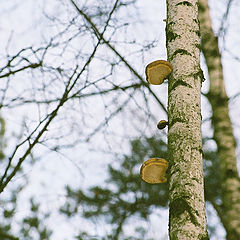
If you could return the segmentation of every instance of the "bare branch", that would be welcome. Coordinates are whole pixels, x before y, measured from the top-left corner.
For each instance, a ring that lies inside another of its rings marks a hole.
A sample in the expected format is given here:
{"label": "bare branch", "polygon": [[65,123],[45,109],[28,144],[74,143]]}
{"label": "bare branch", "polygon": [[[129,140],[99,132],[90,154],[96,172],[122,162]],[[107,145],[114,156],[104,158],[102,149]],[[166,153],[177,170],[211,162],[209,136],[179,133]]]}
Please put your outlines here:
{"label": "bare branch", "polygon": [[[72,75],[69,79],[67,83],[63,94],[58,104],[54,110],[37,126],[27,139],[22,142],[19,146],[17,146],[9,160],[9,163],[1,180],[0,185],[0,193],[2,192],[21,167],[22,163],[31,152],[34,146],[39,143],[40,138],[42,137],[43,133],[47,131],[48,128],[51,123],[56,117],[60,108],[64,105],[64,103],[68,101],[70,92],[73,90],[80,77],[92,60],[101,42],[101,38],[100,38],[94,48],[91,54],[79,73],[77,74],[78,67],[77,65]],[[16,165],[13,169],[11,173],[7,176],[9,170],[11,165],[11,163],[18,149],[22,144],[26,142],[27,141],[29,142],[29,146],[28,148],[22,156],[22,157],[18,159],[18,163]],[[109,22],[114,11],[115,10],[119,0],[117,0],[115,3],[113,8],[109,15],[109,16],[103,31],[100,35],[103,35],[107,28]],[[32,136],[42,124],[45,120],[46,122],[39,132],[32,143],[30,141],[31,136]],[[18,55],[22,52],[20,51]]]}
{"label": "bare branch", "polygon": [[230,10],[233,0],[229,0],[227,4],[226,10],[222,18],[220,27],[218,31],[218,35],[217,33],[218,36],[225,35],[227,27],[226,29],[227,18],[228,20]]}
{"label": "bare branch", "polygon": [[149,86],[138,73],[128,62],[110,43],[111,42],[107,41],[104,37],[103,34],[101,34],[96,26],[92,21],[91,18],[80,9],[73,0],[70,0],[79,14],[83,16],[84,18],[90,25],[94,31],[95,35],[99,38],[98,39],[103,41],[103,43],[107,45],[120,59],[128,68],[140,81],[144,86],[148,88],[149,92],[152,94],[155,99],[166,113],[167,113],[167,111],[164,105],[159,99]]}
{"label": "bare branch", "polygon": [[25,66],[16,70],[10,71],[8,73],[1,75],[0,74],[0,78],[2,78],[9,77],[9,76],[21,71],[25,70],[26,69],[33,68],[31,69],[37,68],[42,66],[42,62],[38,62],[40,63],[33,63],[27,66]]}

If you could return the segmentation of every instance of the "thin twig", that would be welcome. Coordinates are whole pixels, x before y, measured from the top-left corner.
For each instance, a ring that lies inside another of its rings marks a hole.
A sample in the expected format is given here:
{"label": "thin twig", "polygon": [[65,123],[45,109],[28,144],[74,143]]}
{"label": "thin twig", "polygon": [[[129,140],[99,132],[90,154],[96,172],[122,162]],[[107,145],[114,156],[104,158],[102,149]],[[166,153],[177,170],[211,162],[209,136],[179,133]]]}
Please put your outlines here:
{"label": "thin twig", "polygon": [[144,86],[148,88],[149,92],[152,94],[155,99],[160,105],[165,112],[167,113],[167,110],[164,105],[159,99],[149,86],[137,72],[128,62],[110,43],[110,42],[105,39],[103,35],[103,34],[100,33],[98,29],[89,16],[82,11],[76,4],[73,0],[70,0],[80,15],[81,14],[84,18],[90,25],[94,31],[95,35],[99,38],[98,39],[103,41],[103,43],[107,45],[120,59],[128,68],[140,81]]}
{"label": "thin twig", "polygon": [[8,73],[1,75],[0,74],[0,78],[2,78],[9,77],[9,76],[21,71],[25,70],[26,69],[32,68],[32,69],[42,66],[42,62],[38,63],[33,63],[29,65],[28,65],[16,70],[10,71]]}
{"label": "thin twig", "polygon": [[[18,148],[14,150],[14,151],[12,155],[12,159],[10,160],[7,168],[1,180],[0,189],[0,193],[2,192],[20,168],[23,162],[26,158],[31,152],[33,148],[39,141],[44,132],[46,131],[50,124],[57,115],[57,114],[59,110],[69,98],[68,99],[69,94],[75,86],[81,75],[86,69],[87,66],[89,65],[93,58],[101,42],[100,38],[95,46],[92,53],[81,70],[76,76],[76,74],[78,67],[77,65],[65,88],[64,92],[56,108],[51,113],[47,121],[40,131],[39,132],[33,142],[31,144],[29,136],[24,142],[29,140],[29,146],[25,153],[23,154],[21,158],[19,158],[17,165],[13,168],[12,172],[7,176],[7,173],[10,167],[13,158]],[[110,13],[107,21],[103,31],[100,35],[103,35],[107,28],[109,22],[114,11],[115,10],[119,0],[117,0],[114,5],[113,9]],[[38,128],[33,131],[35,131],[39,128],[37,127]],[[7,179],[4,181],[5,177]],[[40,126],[41,124],[37,125]],[[75,75],[75,80],[74,78]]]}

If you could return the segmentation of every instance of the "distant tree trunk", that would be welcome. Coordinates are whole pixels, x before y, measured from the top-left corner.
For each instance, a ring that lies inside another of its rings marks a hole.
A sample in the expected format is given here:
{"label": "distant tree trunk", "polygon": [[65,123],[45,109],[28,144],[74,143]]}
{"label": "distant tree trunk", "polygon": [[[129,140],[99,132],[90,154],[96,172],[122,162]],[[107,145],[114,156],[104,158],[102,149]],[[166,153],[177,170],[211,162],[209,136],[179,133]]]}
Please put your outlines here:
{"label": "distant tree trunk", "polygon": [[208,4],[207,0],[200,0],[199,17],[201,26],[202,48],[207,64],[210,81],[210,87],[208,97],[212,107],[212,123],[214,130],[214,136],[217,146],[217,151],[219,158],[221,181],[222,202],[220,216],[219,216],[226,230],[228,240],[240,240],[240,181],[237,169],[236,144],[229,115],[228,104],[228,98],[225,89],[223,71],[221,61],[221,55],[218,46],[218,39],[213,33]]}
{"label": "distant tree trunk", "polygon": [[189,1],[167,0],[167,21],[166,32],[168,59],[171,63],[173,67],[173,73],[169,76],[168,95],[168,118],[169,122],[168,141],[169,171],[170,175],[169,186],[170,207],[169,228],[170,239],[174,240],[178,239],[191,240],[208,239],[206,227],[206,223],[203,180],[202,148],[201,125],[201,110],[200,103],[202,76],[202,72],[200,68],[200,34],[198,16],[198,0],[193,0]]}

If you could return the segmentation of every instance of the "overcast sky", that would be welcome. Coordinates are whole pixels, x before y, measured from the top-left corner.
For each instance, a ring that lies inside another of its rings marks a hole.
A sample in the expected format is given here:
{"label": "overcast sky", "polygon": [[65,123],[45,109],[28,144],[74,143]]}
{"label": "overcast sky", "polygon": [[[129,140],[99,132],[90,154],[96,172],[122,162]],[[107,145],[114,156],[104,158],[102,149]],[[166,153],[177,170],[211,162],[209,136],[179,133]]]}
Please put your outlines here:
{"label": "overcast sky", "polygon": [[[65,200],[63,187],[67,184],[85,189],[90,185],[97,184],[105,179],[107,163],[114,162],[114,157],[106,152],[114,149],[120,153],[129,153],[128,140],[121,143],[116,136],[111,144],[102,145],[101,150],[105,149],[106,153],[91,150],[88,144],[83,144],[79,147],[64,151],[62,155],[51,153],[43,146],[38,146],[34,153],[42,158],[30,168],[26,166],[24,173],[29,177],[29,185],[20,197],[21,205],[17,213],[18,218],[22,217],[28,207],[26,199],[36,195],[43,205],[44,210],[56,212]],[[61,16],[66,20],[73,9],[66,1],[27,0],[23,1],[17,0],[1,1],[0,20],[1,41],[0,50],[0,55],[2,63],[7,53],[14,54],[22,48],[47,42],[52,33],[57,30],[46,17],[43,13],[47,13],[52,16]],[[137,5],[139,15],[142,21],[138,23],[132,33],[134,36],[138,36],[138,40],[143,43],[150,39],[156,40],[157,45],[144,54],[144,60],[146,64],[157,59],[166,59],[165,34],[165,1],[147,0],[149,1],[139,0]],[[222,59],[227,92],[230,97],[240,93],[239,75],[240,71],[240,60],[233,57],[239,57],[240,29],[238,14],[240,9],[238,1],[233,1],[233,6],[226,21],[227,30],[225,38],[220,38],[220,46],[222,50]],[[80,223],[75,219],[67,222],[63,216],[55,215],[49,220],[49,226],[55,230],[52,239],[70,239],[70,233],[77,233],[79,226],[87,223],[82,219]],[[2,110],[3,116],[6,120],[9,139],[14,131],[18,131],[22,125],[22,119],[28,117],[29,111],[36,111],[32,108],[18,108],[13,110]],[[240,96],[229,102],[230,113],[238,146],[237,150],[239,155],[240,125],[239,121],[240,117]],[[210,1],[214,28],[216,33],[221,25],[221,20],[224,13],[224,7],[227,1]],[[155,215],[151,217],[150,230],[150,235],[158,240],[159,224],[159,218]],[[167,104],[167,84],[162,87],[151,86],[163,103]],[[162,218],[161,223],[161,232],[167,233],[168,220],[167,211],[162,211],[160,214]],[[203,96],[202,103],[203,120],[210,117],[210,107]],[[152,114],[159,118],[159,108],[152,98]],[[144,68],[140,59],[136,59],[135,66],[143,76]],[[100,146],[105,140],[100,134],[91,143]],[[203,135],[211,134],[211,131],[205,131],[211,127],[209,121],[203,124]],[[101,113],[101,107],[98,101],[89,100],[89,105],[98,108]],[[130,137],[136,136],[136,129],[128,125]],[[23,180],[22,172],[14,178],[13,183]],[[202,88],[203,93],[207,93],[209,82],[205,81]],[[8,147],[9,153],[15,143],[10,138]],[[81,5],[90,4],[95,1],[79,1]],[[21,81],[17,81],[15,90],[21,87]],[[133,11],[131,22],[138,18]],[[122,13],[122,17],[126,18],[131,12]],[[126,77],[129,73],[125,72],[118,77]],[[145,130],[148,135],[153,134],[152,130]],[[203,71],[207,74],[206,69],[202,60]],[[118,119],[112,126],[117,127]],[[123,51],[133,51],[126,47]],[[95,72],[102,70],[101,65]],[[221,240],[222,233],[219,233],[219,240]],[[165,112],[161,112],[161,116],[165,116]],[[215,147],[214,142],[211,147]],[[110,150],[106,148],[110,145]],[[46,157],[42,155],[46,152]]]}

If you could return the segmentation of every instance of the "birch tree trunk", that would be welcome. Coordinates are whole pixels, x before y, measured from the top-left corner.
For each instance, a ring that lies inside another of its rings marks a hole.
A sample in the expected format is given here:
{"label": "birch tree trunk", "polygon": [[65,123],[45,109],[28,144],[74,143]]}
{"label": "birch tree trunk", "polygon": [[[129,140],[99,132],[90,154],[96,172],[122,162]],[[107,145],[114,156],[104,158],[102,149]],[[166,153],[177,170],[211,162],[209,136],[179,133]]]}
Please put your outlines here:
{"label": "birch tree trunk", "polygon": [[213,33],[208,4],[207,0],[200,0],[199,19],[201,24],[202,48],[207,65],[210,82],[210,87],[208,95],[208,98],[212,107],[212,123],[214,130],[214,138],[217,145],[220,168],[221,184],[221,190],[222,194],[221,198],[222,200],[221,209],[218,213],[227,233],[227,240],[240,240],[240,180],[237,169],[236,144],[229,115],[228,106],[228,98],[225,89],[223,71],[221,61],[221,55],[218,46],[218,39]]}
{"label": "birch tree trunk", "polygon": [[167,0],[167,19],[166,32],[168,59],[171,63],[173,67],[173,71],[169,78],[168,93],[168,115],[169,125],[168,138],[169,170],[170,174],[169,187],[170,206],[169,221],[169,235],[171,240],[181,239],[182,240],[199,240],[208,239],[206,224],[204,195],[202,153],[201,121],[200,92],[201,94],[202,72],[200,68],[200,34],[198,16],[198,0],[183,1],[177,0]]}

